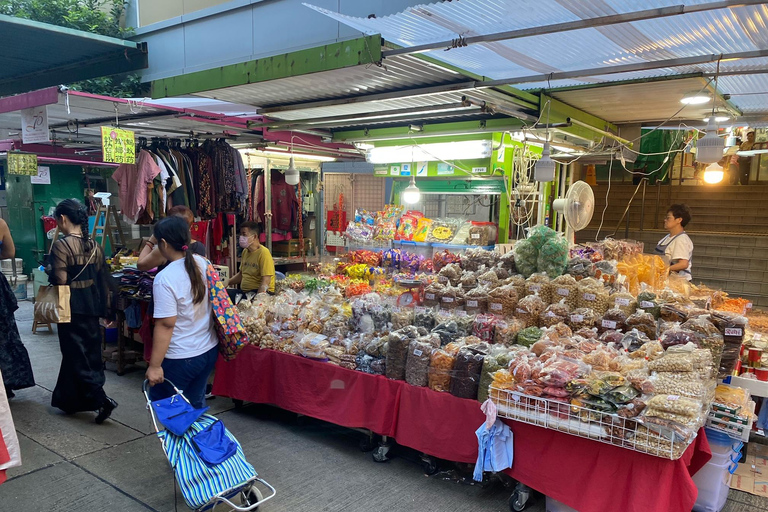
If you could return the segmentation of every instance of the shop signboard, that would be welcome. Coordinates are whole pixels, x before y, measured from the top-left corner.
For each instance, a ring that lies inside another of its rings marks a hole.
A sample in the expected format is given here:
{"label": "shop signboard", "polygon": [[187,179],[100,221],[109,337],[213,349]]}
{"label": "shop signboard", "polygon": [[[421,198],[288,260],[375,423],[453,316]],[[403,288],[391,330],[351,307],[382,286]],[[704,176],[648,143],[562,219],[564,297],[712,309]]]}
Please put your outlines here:
{"label": "shop signboard", "polygon": [[108,126],[101,126],[103,162],[135,164],[135,136],[133,131],[125,130]]}
{"label": "shop signboard", "polygon": [[11,151],[7,153],[8,165],[8,175],[19,175],[36,176],[38,171],[37,154],[25,153]]}
{"label": "shop signboard", "polygon": [[50,142],[48,122],[47,106],[43,105],[38,107],[28,108],[21,110],[22,136],[22,142],[26,144]]}

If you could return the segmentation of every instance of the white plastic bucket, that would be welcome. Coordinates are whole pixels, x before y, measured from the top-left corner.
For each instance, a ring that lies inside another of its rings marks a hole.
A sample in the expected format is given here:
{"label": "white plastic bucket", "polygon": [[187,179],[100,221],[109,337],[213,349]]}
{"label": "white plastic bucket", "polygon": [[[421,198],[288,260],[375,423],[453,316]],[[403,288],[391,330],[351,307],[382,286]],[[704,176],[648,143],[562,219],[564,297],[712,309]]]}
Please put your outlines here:
{"label": "white plastic bucket", "polygon": [[25,275],[17,275],[16,279],[11,276],[5,275],[15,296],[19,300],[26,300],[28,296],[27,291],[27,287],[28,277]]}
{"label": "white plastic bucket", "polygon": [[[0,271],[6,274],[13,274],[12,259],[4,259],[0,261]],[[15,258],[15,262],[16,268],[17,273],[21,273],[23,270],[23,260],[20,258]]]}

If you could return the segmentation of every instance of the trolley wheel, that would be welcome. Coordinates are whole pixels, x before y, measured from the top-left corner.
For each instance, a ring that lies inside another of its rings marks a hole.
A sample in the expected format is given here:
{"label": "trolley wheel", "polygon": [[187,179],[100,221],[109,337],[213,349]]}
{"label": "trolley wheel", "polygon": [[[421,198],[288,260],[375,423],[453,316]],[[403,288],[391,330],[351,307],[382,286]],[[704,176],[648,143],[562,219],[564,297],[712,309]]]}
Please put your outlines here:
{"label": "trolley wheel", "polygon": [[239,409],[243,407],[244,403],[243,400],[233,399],[232,399],[235,409]]}
{"label": "trolley wheel", "polygon": [[439,468],[438,469],[438,464],[436,459],[430,457],[423,459],[422,463],[423,469],[425,474],[431,476],[437,473]]}
{"label": "trolley wheel", "polygon": [[530,488],[519,483],[509,499],[509,509],[515,512],[520,512],[526,509],[532,501]]}
{"label": "trolley wheel", "polygon": [[375,450],[372,455],[374,462],[381,463],[387,462],[390,460],[387,456],[391,446],[383,445],[379,445]]}
{"label": "trolley wheel", "polygon": [[371,436],[367,436],[360,440],[359,447],[362,452],[371,452],[376,448],[376,444],[375,439]]}
{"label": "trolley wheel", "polygon": [[[253,484],[247,491],[242,491],[242,504],[249,507],[255,505],[263,500],[263,496],[259,489]],[[257,507],[252,510],[258,510],[258,507]]]}

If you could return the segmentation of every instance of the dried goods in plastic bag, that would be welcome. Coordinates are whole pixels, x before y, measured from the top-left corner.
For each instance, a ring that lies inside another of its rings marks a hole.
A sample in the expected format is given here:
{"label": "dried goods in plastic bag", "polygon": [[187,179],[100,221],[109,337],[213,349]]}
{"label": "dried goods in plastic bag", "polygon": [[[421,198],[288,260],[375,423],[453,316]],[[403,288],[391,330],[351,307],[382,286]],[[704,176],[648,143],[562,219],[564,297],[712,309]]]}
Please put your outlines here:
{"label": "dried goods in plastic bag", "polygon": [[479,247],[467,249],[461,257],[461,265],[463,269],[471,271],[477,271],[484,266],[488,268],[491,268],[495,266],[498,260],[498,255],[495,251],[491,251]]}
{"label": "dried goods in plastic bag", "polygon": [[609,309],[604,315],[598,327],[599,332],[605,332],[609,330],[626,330],[626,324],[627,314],[622,310],[618,308]]}
{"label": "dried goods in plastic bag", "polygon": [[530,295],[519,300],[515,309],[515,317],[521,320],[527,327],[536,326],[538,323],[539,315],[543,312],[546,307],[546,305],[542,299],[536,295]]}
{"label": "dried goods in plastic bag", "polygon": [[539,325],[542,327],[546,327],[553,326],[559,323],[565,323],[567,320],[570,313],[569,309],[564,300],[550,305],[539,315]]}
{"label": "dried goods in plastic bag", "polygon": [[455,221],[448,219],[434,219],[430,227],[426,240],[427,242],[445,244],[450,243],[455,236],[458,229],[457,223]]}
{"label": "dried goods in plastic bag", "polygon": [[424,290],[424,295],[423,302],[424,306],[429,307],[434,307],[440,305],[440,297],[442,296],[445,286],[439,283],[435,282],[429,284]]}
{"label": "dried goods in plastic bag", "polygon": [[484,359],[479,382],[479,386],[477,398],[481,403],[488,399],[489,395],[489,388],[493,380],[493,374],[497,371],[505,369],[509,366],[512,357],[510,351],[503,347],[493,347],[488,355]]}
{"label": "dried goods in plastic bag", "polygon": [[568,242],[563,236],[557,236],[547,241],[539,250],[537,261],[537,268],[539,272],[543,272],[553,278],[561,275],[565,272],[568,260]]}
{"label": "dried goods in plastic bag", "polygon": [[483,360],[490,350],[490,346],[483,343],[465,346],[460,349],[454,366],[454,373],[451,382],[451,394],[461,398],[476,399],[479,386],[480,374],[482,370]]}
{"label": "dried goods in plastic bag", "polygon": [[656,321],[652,314],[640,309],[639,309],[627,318],[626,323],[628,329],[635,329],[645,334],[649,339],[656,339],[657,327]]}
{"label": "dried goods in plastic bag", "polygon": [[517,270],[525,277],[528,277],[537,271],[538,250],[530,239],[524,239],[516,242],[513,249],[514,253],[514,258]]}
{"label": "dried goods in plastic bag", "polygon": [[531,347],[540,340],[544,332],[543,330],[534,326],[530,326],[532,327],[527,327],[520,330],[517,336],[517,343],[522,346]]}
{"label": "dried goods in plastic bag", "polygon": [[610,308],[617,308],[624,312],[626,316],[632,315],[637,310],[637,302],[633,295],[627,292],[618,292],[611,294],[609,298]]}
{"label": "dried goods in plastic bag", "polygon": [[413,341],[409,344],[407,360],[405,372],[405,379],[407,383],[414,386],[425,387],[428,385],[428,370],[430,363],[432,352],[436,347],[428,340],[419,339]]}
{"label": "dried goods in plastic bag", "polygon": [[585,328],[590,329],[596,326],[598,317],[595,311],[590,308],[578,308],[573,310],[572,310],[567,319],[566,323],[575,331]]}
{"label": "dried goods in plastic bag", "polygon": [[524,327],[523,323],[518,319],[510,318],[510,319],[497,322],[495,328],[494,343],[498,345],[510,346],[518,343],[518,334]]}
{"label": "dried goods in plastic bag", "polygon": [[499,320],[493,315],[477,315],[474,322],[473,335],[482,341],[490,343],[494,340],[494,333],[496,322]]}
{"label": "dried goods in plastic bag", "polygon": [[664,349],[677,345],[685,345],[689,343],[692,343],[698,347],[700,340],[700,335],[696,332],[687,329],[679,328],[667,329],[662,333],[659,339]]}
{"label": "dried goods in plastic bag", "polygon": [[464,306],[467,313],[472,314],[485,313],[487,309],[488,291],[485,287],[476,287],[465,292],[464,299]]}

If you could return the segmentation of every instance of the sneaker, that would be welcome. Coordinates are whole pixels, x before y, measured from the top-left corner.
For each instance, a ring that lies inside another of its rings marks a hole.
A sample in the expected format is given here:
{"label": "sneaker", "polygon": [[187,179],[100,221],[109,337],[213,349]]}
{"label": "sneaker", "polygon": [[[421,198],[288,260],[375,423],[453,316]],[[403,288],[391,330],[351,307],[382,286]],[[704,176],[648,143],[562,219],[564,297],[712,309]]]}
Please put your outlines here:
{"label": "sneaker", "polygon": [[6,389],[6,393],[7,399],[11,399],[15,397],[15,393],[10,389]]}
{"label": "sneaker", "polygon": [[211,399],[215,399],[215,397],[212,393],[212,386],[213,385],[210,384],[206,385],[205,396],[205,398],[206,400]]}
{"label": "sneaker", "polygon": [[98,413],[94,421],[98,424],[102,424],[105,420],[109,418],[114,409],[118,407],[118,403],[114,400],[108,397],[107,397],[105,403],[98,409]]}

